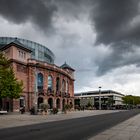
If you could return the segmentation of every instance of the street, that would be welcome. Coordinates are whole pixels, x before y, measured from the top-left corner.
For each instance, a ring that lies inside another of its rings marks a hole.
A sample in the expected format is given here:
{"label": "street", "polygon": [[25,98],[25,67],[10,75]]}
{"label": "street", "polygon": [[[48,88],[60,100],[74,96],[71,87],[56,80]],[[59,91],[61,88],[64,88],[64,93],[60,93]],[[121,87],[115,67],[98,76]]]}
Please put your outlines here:
{"label": "street", "polygon": [[78,140],[85,139],[85,140],[113,126],[137,114],[140,112],[140,110],[131,110],[129,111],[119,112],[107,114],[91,116],[87,117],[72,119],[59,121],[51,122],[44,123],[31,125],[27,126],[23,126],[11,128],[1,129],[0,132],[0,139],[5,140],[27,140],[31,139],[38,140],[67,140]]}

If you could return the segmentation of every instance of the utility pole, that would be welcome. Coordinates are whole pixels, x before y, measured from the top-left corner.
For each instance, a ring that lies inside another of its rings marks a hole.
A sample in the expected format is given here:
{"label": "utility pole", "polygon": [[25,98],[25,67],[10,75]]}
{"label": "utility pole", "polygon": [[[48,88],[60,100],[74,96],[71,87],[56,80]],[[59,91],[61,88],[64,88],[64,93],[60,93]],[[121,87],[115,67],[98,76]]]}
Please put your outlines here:
{"label": "utility pole", "polygon": [[99,110],[101,110],[101,87],[99,87]]}

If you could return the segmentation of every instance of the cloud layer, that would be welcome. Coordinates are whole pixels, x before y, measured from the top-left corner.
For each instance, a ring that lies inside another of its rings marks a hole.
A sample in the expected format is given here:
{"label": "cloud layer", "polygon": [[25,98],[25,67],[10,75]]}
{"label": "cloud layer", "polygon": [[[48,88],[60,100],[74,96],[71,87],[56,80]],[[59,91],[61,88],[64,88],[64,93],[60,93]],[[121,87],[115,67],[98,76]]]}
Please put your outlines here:
{"label": "cloud layer", "polygon": [[[2,36],[16,36],[27,39],[27,38],[45,45],[53,51],[56,55],[56,64],[61,65],[65,60],[76,69],[76,90],[83,89],[92,89],[92,87],[96,86],[100,83],[106,85],[106,88],[114,82],[114,88],[115,86],[119,89],[122,88],[122,84],[128,87],[126,81],[125,85],[123,82],[124,70],[125,69],[133,68],[134,70],[129,71],[129,75],[133,75],[133,71],[137,71],[140,65],[140,54],[139,56],[140,48],[140,40],[139,42],[140,34],[140,12],[139,8],[140,4],[139,0],[0,0],[0,27],[1,25],[0,34]],[[118,73],[120,77],[120,81],[115,79],[114,74]],[[131,76],[126,80],[128,80],[128,84],[130,87]],[[106,84],[106,79],[111,79],[108,84]],[[135,75],[139,75],[138,71]],[[119,68],[122,71],[118,71]],[[98,80],[101,78],[103,80]]]}
{"label": "cloud layer", "polygon": [[[135,59],[135,54],[136,46],[137,48],[140,44],[139,37],[140,39],[140,30],[139,26],[140,21],[139,14],[139,1],[137,0],[103,0],[105,1],[99,0],[95,0],[94,2],[95,6],[91,15],[94,27],[95,30],[97,35],[96,40],[96,44],[100,44],[109,45],[111,50],[112,50],[112,53],[102,61],[99,63],[99,67],[98,74],[103,74],[110,70],[115,69],[113,68],[121,67],[127,65],[135,64],[139,63],[140,59],[138,55]],[[127,55],[131,53],[132,57],[133,58],[127,60]]]}

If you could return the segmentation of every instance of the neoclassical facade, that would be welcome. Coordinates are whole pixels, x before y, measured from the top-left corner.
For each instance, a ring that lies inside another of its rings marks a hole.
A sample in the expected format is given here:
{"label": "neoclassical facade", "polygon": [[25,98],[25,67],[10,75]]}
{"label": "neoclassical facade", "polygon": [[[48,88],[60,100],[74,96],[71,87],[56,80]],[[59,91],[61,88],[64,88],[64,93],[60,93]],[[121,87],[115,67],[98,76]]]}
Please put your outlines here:
{"label": "neoclassical facade", "polygon": [[63,109],[64,105],[66,104],[70,104],[74,107],[74,69],[69,66],[69,65],[65,63],[61,66],[60,67],[55,65],[54,62],[55,55],[46,47],[38,43],[23,39],[18,38],[0,37],[0,50],[9,58],[11,62],[11,66],[12,66],[15,73],[16,78],[23,81],[23,87],[24,85],[23,93],[21,93],[21,97],[18,99],[2,99],[0,102],[1,108],[5,109],[9,111],[19,111],[20,107],[26,106],[25,107],[26,111],[30,111],[28,110],[37,104],[38,108],[40,103],[48,103],[50,106],[50,108],[56,107],[59,109]]}

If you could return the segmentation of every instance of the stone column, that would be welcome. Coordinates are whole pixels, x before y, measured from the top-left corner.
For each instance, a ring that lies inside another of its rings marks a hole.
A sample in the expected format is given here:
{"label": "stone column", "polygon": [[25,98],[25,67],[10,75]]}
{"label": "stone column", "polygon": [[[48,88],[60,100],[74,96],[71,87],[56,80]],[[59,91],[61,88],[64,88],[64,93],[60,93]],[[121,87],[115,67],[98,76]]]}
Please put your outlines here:
{"label": "stone column", "polygon": [[62,104],[62,100],[64,99],[60,98],[60,109],[62,110],[63,105]]}
{"label": "stone column", "polygon": [[56,98],[53,98],[53,107],[57,108],[56,107]]}

